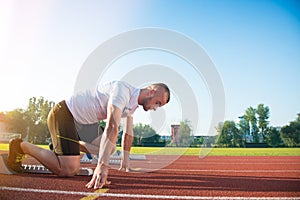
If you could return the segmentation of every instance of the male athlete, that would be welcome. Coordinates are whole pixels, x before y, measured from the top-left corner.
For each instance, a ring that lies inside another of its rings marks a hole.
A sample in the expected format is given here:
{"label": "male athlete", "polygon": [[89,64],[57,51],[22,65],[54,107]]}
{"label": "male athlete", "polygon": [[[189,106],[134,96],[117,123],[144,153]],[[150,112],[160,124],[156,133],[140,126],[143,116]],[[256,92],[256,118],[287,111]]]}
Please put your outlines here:
{"label": "male athlete", "polygon": [[[129,171],[128,159],[133,139],[133,114],[140,104],[145,111],[151,110],[155,110],[169,102],[170,96],[169,88],[165,84],[159,83],[150,85],[147,87],[139,89],[132,86],[125,82],[119,81],[115,81],[102,85],[98,85],[94,91],[87,91],[73,95],[70,99],[61,102],[55,105],[48,115],[48,126],[51,136],[54,151],[44,149],[20,139],[15,139],[10,142],[9,153],[7,162],[9,167],[17,172],[22,172],[21,163],[25,153],[35,158],[51,171],[59,176],[67,177],[76,175],[80,168],[80,150],[84,150],[99,155],[98,162],[91,180],[86,185],[87,188],[100,188],[109,183],[107,180],[110,155],[115,151],[119,125],[121,118],[126,118],[126,125],[122,139],[122,145],[123,151],[120,170]],[[105,129],[101,137],[96,138],[91,144],[85,143],[80,140],[75,124],[92,124],[105,119],[107,120]]]}

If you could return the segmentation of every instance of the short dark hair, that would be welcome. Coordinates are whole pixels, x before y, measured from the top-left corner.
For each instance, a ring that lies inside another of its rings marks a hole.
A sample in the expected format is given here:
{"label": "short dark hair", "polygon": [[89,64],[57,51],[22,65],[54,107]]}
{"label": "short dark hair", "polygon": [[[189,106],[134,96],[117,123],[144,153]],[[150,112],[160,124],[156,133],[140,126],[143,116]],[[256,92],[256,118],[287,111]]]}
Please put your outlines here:
{"label": "short dark hair", "polygon": [[158,86],[163,88],[167,94],[168,95],[166,103],[168,103],[170,100],[170,92],[169,88],[166,84],[162,83],[156,83],[151,85],[156,86]]}

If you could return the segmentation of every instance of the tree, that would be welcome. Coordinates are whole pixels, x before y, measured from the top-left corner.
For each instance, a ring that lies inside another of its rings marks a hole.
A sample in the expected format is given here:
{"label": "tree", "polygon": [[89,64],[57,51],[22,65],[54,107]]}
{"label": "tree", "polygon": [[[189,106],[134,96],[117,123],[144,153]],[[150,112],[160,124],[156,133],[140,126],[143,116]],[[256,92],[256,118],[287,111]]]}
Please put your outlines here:
{"label": "tree", "polygon": [[242,146],[243,144],[243,139],[242,135],[236,126],[235,122],[231,121],[225,121],[222,128],[222,131],[217,144],[224,147],[235,147]]}
{"label": "tree", "polygon": [[283,126],[281,129],[281,130],[280,134],[284,144],[287,146],[291,147],[300,146],[300,113],[299,113],[295,121],[290,122],[289,125]]}
{"label": "tree", "polygon": [[45,143],[47,137],[49,139],[49,133],[47,125],[47,120],[48,114],[51,109],[54,105],[54,102],[46,100],[42,97],[38,99],[35,97],[30,98],[30,99],[26,110],[22,109],[16,109],[12,111],[5,113],[5,122],[9,128],[8,128],[10,132],[14,132],[21,133],[23,138],[27,136],[27,132],[29,134],[28,141],[35,143]]}
{"label": "tree", "polygon": [[246,135],[250,135],[250,126],[249,121],[246,121],[245,119],[245,115],[241,117],[240,118],[239,116],[240,120],[238,124],[238,126],[239,132],[242,137],[243,142],[242,143],[243,145],[241,146],[244,146],[246,141]]}
{"label": "tree", "polygon": [[280,145],[281,141],[280,133],[276,128],[272,127],[271,127],[266,130],[266,141],[268,145],[274,147],[278,147]]}
{"label": "tree", "polygon": [[144,125],[140,123],[133,127],[133,131],[135,136],[134,138],[133,145],[143,146],[147,144],[159,143],[160,137],[153,128],[152,128],[148,125]]}
{"label": "tree", "polygon": [[8,128],[8,131],[11,132],[18,133],[22,134],[22,137],[25,137],[27,132],[26,130],[28,123],[26,120],[26,117],[24,113],[25,111],[21,109],[15,109],[15,110],[5,113],[5,116],[4,121]]}
{"label": "tree", "polygon": [[25,114],[25,118],[28,124],[27,125],[29,128],[29,141],[33,142],[34,143],[45,143],[47,138],[50,136],[47,125],[47,120],[48,114],[53,106],[54,106],[54,102],[50,101],[44,99],[44,97],[41,97],[37,99],[36,97],[33,97],[29,99],[29,101],[27,109],[24,114]]}
{"label": "tree", "polygon": [[264,106],[264,104],[259,104],[257,108],[258,120],[259,135],[260,134],[261,134],[264,140],[265,140],[265,139],[267,132],[269,121],[267,121],[269,118],[270,113],[269,108],[268,106]]}
{"label": "tree", "polygon": [[189,146],[192,142],[190,123],[188,120],[186,120],[181,122],[180,123],[180,127],[178,132],[179,136],[179,145],[182,146]]}
{"label": "tree", "polygon": [[244,117],[244,118],[250,126],[250,133],[253,137],[255,143],[258,143],[259,142],[258,131],[257,122],[256,113],[256,109],[250,106],[246,111]]}
{"label": "tree", "polygon": [[44,99],[44,97],[40,97],[38,100],[36,97],[33,97],[29,99],[29,101],[27,109],[25,113],[30,121],[34,123],[35,124],[39,124],[39,123],[43,124],[47,124],[47,120],[48,114],[53,106],[54,106],[54,102],[50,101]]}

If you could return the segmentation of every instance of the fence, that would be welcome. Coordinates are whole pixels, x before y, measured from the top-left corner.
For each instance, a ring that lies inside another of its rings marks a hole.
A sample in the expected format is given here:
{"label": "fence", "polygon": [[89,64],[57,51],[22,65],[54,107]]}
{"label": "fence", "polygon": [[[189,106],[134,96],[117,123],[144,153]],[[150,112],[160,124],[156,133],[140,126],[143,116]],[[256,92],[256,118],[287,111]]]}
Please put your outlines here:
{"label": "fence", "polygon": [[17,133],[0,133],[0,143],[7,143],[12,139],[17,138],[21,138],[21,134]]}

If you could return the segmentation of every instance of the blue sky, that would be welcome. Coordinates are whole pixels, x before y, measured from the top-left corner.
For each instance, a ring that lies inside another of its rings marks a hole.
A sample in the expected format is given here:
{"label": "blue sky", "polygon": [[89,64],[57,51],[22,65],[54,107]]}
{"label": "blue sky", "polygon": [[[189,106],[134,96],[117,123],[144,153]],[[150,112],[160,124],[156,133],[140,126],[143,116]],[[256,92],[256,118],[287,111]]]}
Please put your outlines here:
{"label": "blue sky", "polygon": [[[300,5],[298,1],[236,1],[232,0],[228,1],[178,1],[174,0],[106,1],[32,1],[0,1],[0,85],[1,89],[0,100],[0,111],[7,111],[19,107],[25,107],[29,98],[33,96],[43,96],[48,99],[57,102],[72,95],[77,76],[83,63],[92,51],[105,41],[117,34],[134,29],[148,27],[155,27],[173,30],[185,35],[197,42],[207,53],[213,61],[222,79],[226,97],[226,108],[225,119],[235,120],[250,106],[256,107],[260,102],[270,107],[271,114],[270,123],[274,126],[281,126],[296,118],[296,114],[300,112],[300,85],[298,80],[300,73]],[[169,65],[179,63],[178,58],[173,58],[168,55],[144,52],[142,60],[138,60],[139,54],[133,55],[118,62],[124,65],[128,64],[128,68],[123,67],[124,72],[133,65],[148,63],[147,59],[157,63],[161,62]],[[198,103],[200,110],[201,127],[196,132],[207,132],[211,112],[204,109],[210,104],[208,95],[205,90],[203,95],[199,93]],[[177,108],[180,103],[174,101],[166,110],[173,116],[167,119],[167,123],[175,123],[181,120],[177,115],[181,110]],[[193,72],[178,65],[175,69],[181,73],[191,74]],[[197,81],[190,83],[198,95]],[[149,122],[149,114],[144,117],[140,117],[141,121]],[[143,113],[137,113],[139,117]]]}

